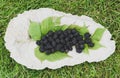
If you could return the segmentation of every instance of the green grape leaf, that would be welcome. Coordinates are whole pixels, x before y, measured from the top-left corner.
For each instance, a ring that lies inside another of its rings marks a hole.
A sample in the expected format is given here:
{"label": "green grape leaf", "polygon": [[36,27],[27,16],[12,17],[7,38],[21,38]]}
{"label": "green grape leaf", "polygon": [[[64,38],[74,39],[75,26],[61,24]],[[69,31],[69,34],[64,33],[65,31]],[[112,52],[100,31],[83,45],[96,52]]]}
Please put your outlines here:
{"label": "green grape leaf", "polygon": [[88,46],[89,45],[85,44],[85,47],[83,51],[84,53],[89,54],[89,51]]}
{"label": "green grape leaf", "polygon": [[48,33],[48,31],[52,30],[58,30],[58,27],[56,27],[56,29],[53,28],[56,26],[59,26],[60,24],[61,17],[49,17],[45,19],[41,22],[41,25],[40,23],[42,35],[44,35]]}
{"label": "green grape leaf", "polygon": [[69,29],[77,29],[75,28],[79,26],[71,24],[68,28]]}
{"label": "green grape leaf", "polygon": [[56,31],[61,30],[62,26],[56,26],[51,30],[55,32]]}
{"label": "green grape leaf", "polygon": [[53,17],[49,17],[45,19],[41,22],[40,27],[41,25],[41,31],[42,35],[46,35],[47,34],[49,30],[53,29],[54,26]]}
{"label": "green grape leaf", "polygon": [[92,36],[91,35],[92,40],[95,40],[100,41],[100,39],[101,39],[103,34],[106,29],[104,28],[97,28]]}
{"label": "green grape leaf", "polygon": [[100,48],[103,47],[99,42],[100,41],[93,40],[94,46],[95,47],[89,48],[95,50]]}
{"label": "green grape leaf", "polygon": [[89,32],[86,26],[81,26],[81,27],[77,25],[73,25],[73,24],[69,26],[68,29],[75,29],[82,35],[83,35],[88,32]]}
{"label": "green grape leaf", "polygon": [[63,30],[64,31],[65,30],[70,26],[64,25],[60,26],[55,26],[52,30],[53,32],[54,30],[54,32],[59,30]]}
{"label": "green grape leaf", "polygon": [[62,25],[61,31],[62,29],[64,31],[65,30],[70,26],[65,25]]}
{"label": "green grape leaf", "polygon": [[55,26],[59,26],[61,21],[61,17],[53,17],[53,21]]}
{"label": "green grape leaf", "polygon": [[88,32],[89,32],[86,26],[85,26],[81,27],[82,28],[78,31],[82,34],[80,35],[83,35]]}
{"label": "green grape leaf", "polygon": [[36,22],[30,21],[30,25],[28,31],[29,34],[33,40],[40,40],[41,38],[41,37],[40,24]]}

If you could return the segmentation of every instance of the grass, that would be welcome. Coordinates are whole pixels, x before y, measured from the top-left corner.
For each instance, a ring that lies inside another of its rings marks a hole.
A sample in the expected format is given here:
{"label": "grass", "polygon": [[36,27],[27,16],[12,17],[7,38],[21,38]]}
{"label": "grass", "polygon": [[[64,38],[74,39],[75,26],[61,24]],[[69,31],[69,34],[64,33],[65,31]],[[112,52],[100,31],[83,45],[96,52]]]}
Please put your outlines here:
{"label": "grass", "polygon": [[[119,5],[120,1],[118,0],[0,0],[0,78],[120,78],[120,3]],[[83,14],[91,17],[97,22],[101,23],[103,25],[107,28],[108,28],[112,35],[112,40],[113,38],[116,42],[116,46],[117,46],[114,54],[104,61],[96,63],[90,63],[86,62],[82,64],[77,65],[72,67],[65,67],[55,70],[46,69],[37,71],[38,70],[34,70],[28,69],[25,67],[17,63],[12,59],[10,58],[10,54],[8,50],[5,47],[3,38],[8,24],[10,20],[18,14],[23,12],[26,10],[35,9],[42,8],[40,7],[45,7],[54,8],[54,9],[68,13],[76,14],[79,15],[83,15]]]}

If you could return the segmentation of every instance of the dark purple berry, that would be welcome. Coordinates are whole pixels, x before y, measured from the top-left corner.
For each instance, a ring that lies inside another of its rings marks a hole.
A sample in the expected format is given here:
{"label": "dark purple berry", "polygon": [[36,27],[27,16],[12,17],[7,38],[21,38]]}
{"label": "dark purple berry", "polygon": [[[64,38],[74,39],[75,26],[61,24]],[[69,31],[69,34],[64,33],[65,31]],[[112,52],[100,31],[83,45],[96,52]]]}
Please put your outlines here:
{"label": "dark purple berry", "polygon": [[78,41],[74,38],[73,37],[72,43],[74,46],[77,42]]}
{"label": "dark purple berry", "polygon": [[60,50],[62,48],[62,44],[58,44],[56,47],[56,50]]}
{"label": "dark purple berry", "polygon": [[44,47],[41,47],[39,48],[40,52],[44,52],[45,51]]}
{"label": "dark purple berry", "polygon": [[94,43],[88,43],[89,48],[90,47],[94,47]]}
{"label": "dark purple berry", "polygon": [[44,41],[42,41],[43,44],[47,44],[48,42],[46,38]]}
{"label": "dark purple berry", "polygon": [[85,48],[83,44],[81,44],[79,45],[80,49],[84,49]]}
{"label": "dark purple berry", "polygon": [[81,53],[83,51],[80,49],[76,49],[77,54],[78,53]]}
{"label": "dark purple berry", "polygon": [[64,35],[65,34],[60,34],[59,37],[61,39],[65,38]]}
{"label": "dark purple berry", "polygon": [[69,41],[69,38],[65,38],[66,41]]}
{"label": "dark purple berry", "polygon": [[85,33],[84,36],[86,38],[88,38],[92,35],[89,33]]}
{"label": "dark purple berry", "polygon": [[63,44],[65,44],[65,41],[62,39],[59,41]]}
{"label": "dark purple berry", "polygon": [[55,49],[51,49],[52,54],[54,51],[55,53]]}
{"label": "dark purple berry", "polygon": [[83,40],[83,36],[79,35],[75,37],[78,39],[76,40]]}
{"label": "dark purple berry", "polygon": [[50,36],[54,34],[54,32],[53,31],[49,31],[48,34]]}
{"label": "dark purple berry", "polygon": [[52,52],[49,50],[47,50],[45,51],[46,55],[50,55]]}
{"label": "dark purple berry", "polygon": [[85,43],[87,43],[88,44],[92,42],[90,38],[86,38],[88,39],[85,39]]}
{"label": "dark purple berry", "polygon": [[51,49],[52,47],[53,46],[48,43],[46,46],[47,49]]}
{"label": "dark purple berry", "polygon": [[68,36],[67,30],[66,30],[62,33],[66,36]]}
{"label": "dark purple berry", "polygon": [[68,49],[70,51],[72,51],[73,47],[72,49],[72,46],[69,46]]}
{"label": "dark purple berry", "polygon": [[79,36],[79,33],[77,32],[73,34],[75,36]]}
{"label": "dark purple berry", "polygon": [[53,38],[52,37],[48,37],[48,41],[51,41],[49,42],[53,41]]}
{"label": "dark purple berry", "polygon": [[37,42],[36,40],[36,44],[40,46],[41,42],[39,39]]}
{"label": "dark purple berry", "polygon": [[41,40],[46,40],[48,38],[45,36],[43,36]]}
{"label": "dark purple berry", "polygon": [[54,34],[53,37],[55,39],[58,37],[57,34]]}
{"label": "dark purple berry", "polygon": [[80,40],[79,43],[80,44],[84,44],[86,42],[84,40]]}
{"label": "dark purple berry", "polygon": [[68,36],[71,38],[75,37],[71,34],[71,35]]}
{"label": "dark purple berry", "polygon": [[65,52],[65,49],[63,48],[59,51],[64,52]]}
{"label": "dark purple berry", "polygon": [[62,32],[64,31],[60,30],[56,32],[58,35],[62,34]]}
{"label": "dark purple berry", "polygon": [[51,42],[51,43],[54,48],[56,46],[56,42],[54,41]]}
{"label": "dark purple berry", "polygon": [[70,34],[71,34],[71,30],[67,30],[67,33]]}
{"label": "dark purple berry", "polygon": [[73,34],[76,33],[78,32],[74,29],[72,29],[72,32]]}
{"label": "dark purple berry", "polygon": [[60,43],[60,40],[58,39],[56,39],[56,43]]}
{"label": "dark purple berry", "polygon": [[76,44],[75,47],[77,50],[79,48],[79,44]]}

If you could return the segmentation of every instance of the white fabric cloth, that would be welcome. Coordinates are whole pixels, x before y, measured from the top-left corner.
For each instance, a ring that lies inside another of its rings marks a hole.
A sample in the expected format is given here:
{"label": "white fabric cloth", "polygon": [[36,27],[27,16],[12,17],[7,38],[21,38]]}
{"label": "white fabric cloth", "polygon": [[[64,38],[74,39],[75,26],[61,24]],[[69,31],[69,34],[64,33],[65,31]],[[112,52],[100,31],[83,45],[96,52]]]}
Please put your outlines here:
{"label": "white fabric cloth", "polygon": [[109,31],[107,30],[105,31],[101,40],[100,39],[100,43],[106,47],[102,47],[96,50],[89,50],[89,54],[81,53],[77,53],[75,50],[75,48],[67,54],[73,58],[67,58],[53,62],[48,61],[46,60],[42,62],[35,56],[34,52],[34,48],[38,47],[37,46],[35,43],[35,41],[32,41],[29,37],[28,33],[28,29],[30,24],[30,20],[33,21],[37,22],[41,22],[44,19],[50,16],[62,16],[61,21],[61,26],[62,24],[66,24],[68,25],[73,24],[77,25],[82,26],[85,24],[88,28],[89,32],[92,34],[95,32],[96,28],[100,28],[98,27],[104,28],[103,26],[98,23],[96,23],[93,19],[89,17],[84,15],[80,16],[69,14],[68,14],[58,11],[48,8],[41,8],[35,10],[25,11],[24,13],[20,14],[16,17],[11,20],[8,25],[7,32],[6,30],[5,38],[4,38],[6,43],[5,44],[6,48],[10,51],[10,57],[14,59],[17,62],[27,67],[27,68],[34,69],[38,70],[43,69],[47,67],[51,69],[55,69],[60,68],[64,66],[74,66],[74,65],[82,63],[86,61],[91,62],[97,62],[102,61],[106,59],[112,54],[114,53],[115,49],[115,41],[111,40],[111,35]]}

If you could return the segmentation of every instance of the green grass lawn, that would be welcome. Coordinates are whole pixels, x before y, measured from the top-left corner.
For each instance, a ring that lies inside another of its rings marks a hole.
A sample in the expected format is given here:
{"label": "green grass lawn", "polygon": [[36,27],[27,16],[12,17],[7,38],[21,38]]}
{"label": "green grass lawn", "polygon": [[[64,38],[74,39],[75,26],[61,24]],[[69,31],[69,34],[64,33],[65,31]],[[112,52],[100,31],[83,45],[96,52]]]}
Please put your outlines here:
{"label": "green grass lawn", "polygon": [[[0,0],[0,78],[120,78],[120,0]],[[82,64],[76,65],[72,67],[63,67],[59,69],[53,70],[48,69],[40,70],[39,71],[35,70],[28,69],[25,67],[17,63],[12,59],[10,58],[10,54],[8,50],[5,48],[4,44],[4,40],[3,40],[7,26],[10,20],[18,14],[23,12],[26,10],[35,9],[42,8],[40,7],[45,7],[54,8],[54,9],[68,13],[70,13],[80,15],[86,15],[92,17],[95,21],[100,23],[107,28],[108,28],[112,35],[112,38],[116,41],[116,45],[117,47],[114,54],[104,61],[96,63],[90,63],[86,62]]]}

